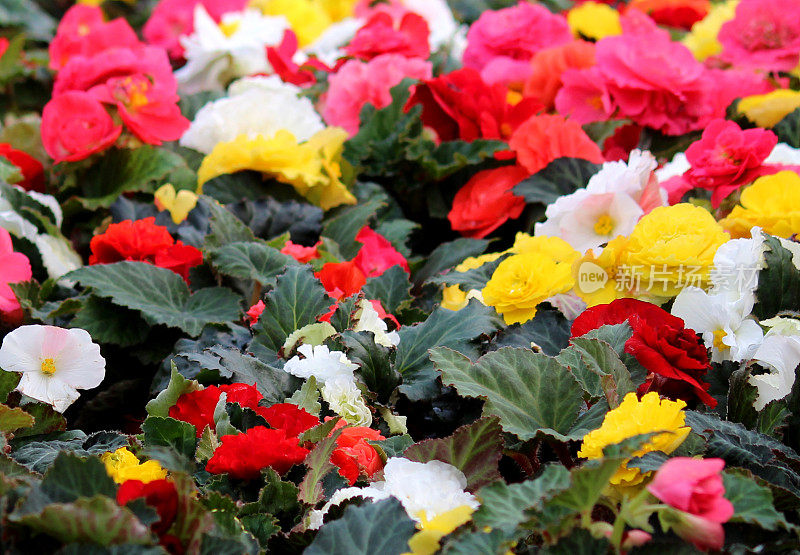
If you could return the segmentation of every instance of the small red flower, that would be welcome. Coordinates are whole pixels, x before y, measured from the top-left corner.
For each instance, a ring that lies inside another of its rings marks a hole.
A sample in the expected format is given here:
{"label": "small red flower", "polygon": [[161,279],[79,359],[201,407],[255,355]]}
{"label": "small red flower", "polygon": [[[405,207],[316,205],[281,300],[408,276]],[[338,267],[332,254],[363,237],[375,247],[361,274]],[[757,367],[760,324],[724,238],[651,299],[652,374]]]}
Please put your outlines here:
{"label": "small red flower", "polygon": [[154,532],[160,536],[170,528],[177,514],[178,498],[177,490],[172,482],[166,479],[161,479],[144,483],[138,480],[126,480],[117,491],[117,503],[122,506],[137,498],[144,498],[146,504],[156,509],[160,521],[151,525]]}
{"label": "small red flower", "polygon": [[353,485],[362,473],[370,477],[384,466],[378,451],[366,441],[375,441],[387,439],[376,430],[366,427],[349,427],[344,420],[340,420],[333,430],[343,429],[336,441],[337,447],[331,455],[331,462],[339,467],[339,473],[348,480],[350,485]]}
{"label": "small red flower", "polygon": [[183,244],[180,240],[173,245],[156,253],[154,263],[156,266],[168,269],[178,274],[188,283],[190,269],[203,263],[202,251],[192,246]]}
{"label": "small red flower", "polygon": [[363,271],[352,261],[337,263],[327,263],[315,275],[320,281],[329,295],[340,300],[348,297],[359,292],[366,283],[366,277]]}
{"label": "small red flower", "polygon": [[264,397],[254,386],[241,383],[217,386],[212,385],[205,388],[181,395],[176,403],[169,410],[169,417],[195,425],[197,438],[201,437],[206,426],[214,427],[214,410],[222,393],[227,393],[226,401],[239,404],[243,407],[254,409],[258,408],[258,402]]}
{"label": "small red flower", "polygon": [[284,430],[288,437],[296,437],[309,429],[320,424],[319,418],[291,403],[279,403],[268,407],[259,407],[256,411],[259,415],[263,417],[272,428]]}
{"label": "small red flower", "polygon": [[320,257],[318,250],[318,246],[322,243],[319,242],[311,247],[306,247],[302,245],[293,243],[290,239],[279,252],[292,257],[300,263],[303,264]]}
{"label": "small red flower", "polygon": [[42,164],[37,160],[25,152],[20,150],[14,149],[9,143],[0,143],[0,155],[18,168],[23,177],[23,181],[15,184],[27,190],[31,190],[44,193],[45,189],[44,173]]}
{"label": "small red flower", "polygon": [[625,352],[633,355],[648,372],[647,380],[639,387],[638,393],[642,395],[652,390],[671,398],[679,398],[692,403],[699,401],[713,408],[718,402],[708,394],[709,384],[702,381],[710,367],[707,351],[694,331],[686,328],[683,320],[650,303],[633,299],[618,299],[609,304],[600,305],[587,309],[574,320],[572,327],[572,337],[578,337],[601,326],[619,324],[627,321],[634,333],[625,346]]}
{"label": "small red flower", "polygon": [[272,429],[262,426],[256,426],[241,434],[221,436],[221,444],[216,450],[206,466],[207,471],[213,474],[227,473],[236,478],[246,480],[258,479],[262,469],[270,467],[280,474],[287,472],[293,465],[301,463],[310,451],[299,445],[297,437],[288,437],[283,429]]}
{"label": "small red flower", "polygon": [[261,299],[258,302],[250,307],[246,313],[249,319],[249,325],[251,326],[256,324],[261,314],[265,308],[265,304]]}
{"label": "small red flower", "polygon": [[377,12],[367,20],[344,50],[350,56],[368,61],[382,54],[398,54],[408,58],[417,58],[426,59],[430,56],[429,35],[429,28],[424,18],[414,12],[407,12],[397,21],[387,12]]}
{"label": "small red flower", "polygon": [[406,272],[410,272],[408,263],[403,255],[396,250],[386,238],[364,225],[354,239],[363,245],[352,262],[363,272],[366,277],[372,277],[382,275],[387,269],[399,264]]}

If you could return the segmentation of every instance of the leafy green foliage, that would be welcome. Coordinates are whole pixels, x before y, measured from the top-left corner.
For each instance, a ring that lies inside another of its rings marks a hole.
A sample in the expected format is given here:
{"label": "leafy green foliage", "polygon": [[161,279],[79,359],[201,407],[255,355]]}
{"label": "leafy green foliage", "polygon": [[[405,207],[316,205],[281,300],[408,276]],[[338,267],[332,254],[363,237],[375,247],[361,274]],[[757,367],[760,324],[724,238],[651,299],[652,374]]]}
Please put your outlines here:
{"label": "leafy green foliage", "polygon": [[788,526],[784,515],[776,510],[773,503],[773,496],[770,489],[755,482],[749,473],[733,471],[728,471],[723,474],[723,481],[725,488],[725,496],[734,506],[735,512],[731,520],[735,522],[746,522],[757,525],[768,530],[775,530],[780,526]]}
{"label": "leafy green foliage", "polygon": [[505,348],[486,354],[473,364],[467,357],[446,348],[437,348],[432,351],[431,357],[435,365],[442,373],[442,382],[455,386],[461,396],[485,398],[484,415],[498,416],[504,431],[514,434],[524,440],[543,434],[562,439],[570,439],[570,429],[575,422],[582,404],[582,389],[575,377],[554,359],[540,353],[522,349]]}
{"label": "leafy green foliage", "polygon": [[568,345],[570,336],[570,323],[560,311],[539,309],[534,318],[522,324],[513,324],[501,330],[493,340],[490,349],[495,350],[502,347],[540,348],[545,355],[552,356],[558,355]]}
{"label": "leafy green foliage", "polygon": [[171,374],[168,386],[163,390],[153,399],[147,403],[146,408],[148,415],[166,417],[170,409],[182,395],[199,389],[199,385],[197,381],[193,380],[188,380],[179,373],[174,362],[171,362]]}
{"label": "leafy green foliage", "polygon": [[787,115],[771,129],[778,137],[779,142],[785,143],[794,148],[800,148],[800,107]]}
{"label": "leafy green foliage", "polygon": [[323,478],[331,472],[337,472],[336,467],[330,460],[331,454],[336,447],[336,440],[342,431],[337,430],[317,443],[314,448],[307,456],[304,463],[308,469],[308,471],[299,487],[299,499],[304,502],[313,505],[320,501],[324,495],[323,482]]}
{"label": "leafy green foliage", "polygon": [[374,503],[367,503],[360,507],[349,506],[341,518],[326,525],[322,528],[313,542],[304,553],[308,555],[371,555],[377,553],[388,555],[399,555],[407,551],[407,543],[415,531],[415,526],[397,499],[391,498]]}
{"label": "leafy green foliage", "polygon": [[103,297],[109,297],[115,304],[140,311],[144,319],[152,325],[159,324],[178,328],[193,336],[198,336],[206,324],[230,322],[239,318],[240,312],[237,296],[230,290],[219,287],[210,287],[191,293],[185,281],[177,274],[167,269],[140,262],[124,262],[83,267],[68,274],[68,278],[93,288],[96,294]]}
{"label": "leafy green foliage", "polygon": [[67,432],[16,439],[13,443],[12,458],[32,471],[43,473],[52,465],[58,456],[65,452],[70,453],[78,457],[87,457],[91,455],[98,455],[108,451],[113,451],[122,446],[127,446],[128,442],[126,437],[112,432],[101,432],[88,436],[84,432],[77,430]]}
{"label": "leafy green foliage", "polygon": [[408,273],[399,265],[395,265],[387,270],[379,276],[368,278],[366,284],[362,289],[365,296],[371,300],[375,299],[380,301],[385,311],[391,314],[397,311],[402,304],[411,300],[411,293],[410,295],[411,284],[408,277]]}
{"label": "leafy green foliage", "polygon": [[388,348],[374,342],[374,335],[370,332],[358,332],[346,331],[341,334],[346,349],[346,353],[349,359],[360,366],[359,372],[365,384],[369,390],[375,393],[380,401],[386,401],[401,381],[401,377],[398,371],[391,366]]}
{"label": "leafy green foliage", "polygon": [[173,448],[179,453],[191,458],[194,456],[196,444],[196,434],[194,426],[186,422],[167,417],[153,416],[149,416],[142,425],[142,429],[144,433],[145,443],[150,446],[161,446]]}
{"label": "leafy green foliage", "polygon": [[210,259],[215,268],[222,274],[244,279],[254,280],[263,285],[274,285],[277,276],[282,273],[287,266],[296,264],[294,259],[279,252],[278,250],[258,242],[234,242],[222,246],[214,250],[210,255]]}
{"label": "leafy green foliage", "polygon": [[571,345],[556,357],[558,361],[569,369],[589,395],[594,398],[604,396],[612,408],[618,406],[622,399],[626,394],[635,390],[630,373],[610,344],[603,341],[586,337],[578,337],[571,340]]}
{"label": "leafy green foliage", "polygon": [[149,325],[136,311],[115,305],[106,299],[90,296],[81,306],[71,324],[74,327],[83,329],[89,332],[94,340],[100,343],[109,343],[125,347],[140,344],[144,342],[150,329]]}
{"label": "leafy green foliage", "polygon": [[600,165],[578,158],[558,158],[549,163],[546,167],[514,187],[513,193],[526,199],[526,203],[540,203],[546,206],[552,203],[561,196],[573,193],[578,189],[586,186],[591,176],[600,169]]}
{"label": "leafy green foliage", "polygon": [[383,204],[380,200],[374,199],[352,206],[344,206],[333,210],[328,214],[323,223],[322,235],[336,242],[344,259],[352,259],[361,247],[361,243],[356,242],[355,238],[361,228],[368,224],[370,220],[374,218]]}
{"label": "leafy green foliage", "polygon": [[461,238],[450,242],[444,243],[435,248],[427,258],[425,263],[413,276],[415,284],[420,285],[425,283],[438,274],[455,266],[467,258],[477,256],[483,253],[489,244],[488,240],[473,239],[467,238]]}
{"label": "leafy green foliage", "polygon": [[757,302],[754,308],[754,314],[761,319],[772,317],[784,310],[796,310],[800,303],[800,271],[793,264],[791,252],[782,246],[777,238],[765,235],[766,250],[764,256],[767,268],[761,270],[758,275]]}

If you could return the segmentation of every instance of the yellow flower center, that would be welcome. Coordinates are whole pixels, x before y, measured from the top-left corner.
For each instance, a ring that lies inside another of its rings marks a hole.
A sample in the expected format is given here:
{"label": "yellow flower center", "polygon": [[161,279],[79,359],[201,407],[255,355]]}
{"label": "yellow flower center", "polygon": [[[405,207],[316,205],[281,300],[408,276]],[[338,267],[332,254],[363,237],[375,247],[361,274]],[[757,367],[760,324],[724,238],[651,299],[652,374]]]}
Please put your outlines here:
{"label": "yellow flower center", "polygon": [[240,25],[240,21],[236,20],[232,20],[234,21],[229,21],[220,23],[219,26],[220,29],[225,36],[229,38],[233,36],[236,32]]}
{"label": "yellow flower center", "polygon": [[723,339],[727,334],[723,329],[719,329],[713,332],[713,346],[719,350],[722,351],[729,349],[729,346],[723,343]]}
{"label": "yellow flower center", "polygon": [[597,220],[594,226],[594,231],[599,235],[607,235],[611,233],[615,227],[615,223],[613,219],[607,214],[602,214]]}
{"label": "yellow flower center", "polygon": [[46,375],[49,376],[53,375],[56,371],[54,360],[51,358],[47,358],[41,362],[41,372]]}

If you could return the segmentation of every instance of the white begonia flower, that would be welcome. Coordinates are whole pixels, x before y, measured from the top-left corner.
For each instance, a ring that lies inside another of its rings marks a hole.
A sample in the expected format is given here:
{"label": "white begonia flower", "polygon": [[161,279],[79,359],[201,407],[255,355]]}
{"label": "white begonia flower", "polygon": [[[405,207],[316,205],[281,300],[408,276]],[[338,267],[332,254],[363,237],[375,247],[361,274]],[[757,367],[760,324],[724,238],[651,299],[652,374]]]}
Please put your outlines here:
{"label": "white begonia flower", "polygon": [[768,157],[764,160],[763,164],[775,164],[800,165],[800,150],[792,147],[785,143],[778,143],[774,148]]}
{"label": "white begonia flower", "polygon": [[763,235],[760,228],[754,227],[751,231],[751,239],[736,239],[730,240],[720,246],[715,253],[714,262],[709,274],[711,285],[711,293],[725,295],[732,301],[741,301],[752,307],[755,303],[755,293],[758,283],[758,272],[765,267],[764,251],[766,247]]}
{"label": "white begonia flower", "polygon": [[684,152],[680,152],[675,155],[671,161],[655,171],[655,174],[659,182],[664,182],[671,178],[683,175],[687,171],[691,168],[691,166]]}
{"label": "white begonia flower", "polygon": [[208,154],[220,143],[230,142],[243,133],[252,139],[259,135],[269,138],[282,129],[289,131],[301,142],[307,140],[325,127],[309,98],[299,96],[301,90],[294,85],[283,82],[278,76],[241,78],[230,85],[228,96],[206,104],[196,114],[194,120],[179,141],[180,145]]}
{"label": "white begonia flower", "polygon": [[368,331],[373,333],[375,343],[386,347],[398,346],[400,339],[399,335],[396,331],[388,332],[388,326],[384,320],[382,320],[370,301],[363,298],[358,304],[359,307],[354,316],[357,322],[353,330],[357,332],[362,331]]}
{"label": "white begonia flower", "polygon": [[794,326],[776,326],[767,333],[761,345],[752,357],[753,360],[769,368],[771,373],[750,376],[748,382],[757,388],[758,395],[753,404],[754,408],[760,411],[771,401],[782,399],[790,393],[795,381],[795,370],[800,362],[800,336],[796,335],[796,330]]}
{"label": "white begonia flower", "polygon": [[296,355],[286,362],[284,370],[289,373],[304,379],[314,376],[318,384],[323,385],[328,381],[338,377],[344,377],[354,382],[354,371],[358,366],[347,359],[346,355],[340,351],[330,351],[326,345],[313,346],[304,344],[297,348],[297,353],[302,354],[305,358]]}
{"label": "white begonia flower", "polygon": [[290,28],[288,22],[284,16],[263,16],[259,10],[248,9],[241,12],[229,12],[224,15],[219,25],[213,20],[202,5],[198,5],[194,12],[194,33],[180,39],[185,51],[186,64],[174,73],[182,94],[192,94],[204,91],[222,91],[227,82],[235,78],[272,70],[266,55],[266,46],[279,46],[285,31]]}
{"label": "white begonia flower", "polygon": [[326,380],[321,389],[322,396],[333,411],[344,419],[349,425],[370,427],[372,420],[372,415],[365,403],[353,377],[341,376],[336,377]]}
{"label": "white begonia flower", "polygon": [[[429,27],[430,33],[429,40],[431,48],[434,51],[448,44],[459,46],[459,35],[465,32],[458,25],[446,0],[402,0],[402,4],[409,10],[418,14],[425,19]],[[460,59],[467,41],[463,40],[460,53],[455,48],[453,53],[457,59]],[[467,38],[464,33],[463,39]]]}
{"label": "white begonia flower", "polygon": [[748,299],[733,300],[726,294],[710,294],[697,287],[686,287],[676,296],[671,313],[684,320],[686,326],[702,335],[705,345],[711,349],[713,363],[725,360],[740,362],[751,358],[763,341],[763,330],[754,319],[749,318],[753,305]]}
{"label": "white begonia flower", "polygon": [[412,461],[401,457],[388,458],[383,470],[385,480],[363,488],[347,488],[336,491],[329,502],[320,510],[311,511],[309,528],[315,529],[322,525],[323,518],[329,509],[347,499],[362,497],[375,501],[394,496],[401,502],[409,517],[418,522],[424,517],[428,520],[463,505],[467,505],[474,509],[478,509],[479,503],[475,496],[465,491],[467,480],[463,473],[455,467],[442,461],[434,460],[424,463]]}
{"label": "white begonia flower", "polygon": [[56,411],[62,412],[79,397],[78,389],[89,389],[99,386],[105,375],[105,359],[101,356],[99,345],[93,343],[89,333],[79,328],[70,329],[41,325],[26,325],[18,328],[6,335],[0,348],[0,368],[9,372],[21,372],[22,376],[16,389],[27,396],[52,405]]}
{"label": "white begonia flower", "polygon": [[71,271],[79,268],[83,266],[82,259],[74,250],[70,242],[62,237],[58,237],[45,234],[42,234],[37,236],[34,242],[42,258],[42,261],[50,277],[56,279]]}
{"label": "white begonia flower", "polygon": [[364,25],[365,21],[357,18],[346,18],[331,25],[311,44],[304,48],[303,52],[308,55],[317,57],[321,62],[331,67],[335,65],[338,60],[346,55],[343,49],[351,40],[359,29]]}

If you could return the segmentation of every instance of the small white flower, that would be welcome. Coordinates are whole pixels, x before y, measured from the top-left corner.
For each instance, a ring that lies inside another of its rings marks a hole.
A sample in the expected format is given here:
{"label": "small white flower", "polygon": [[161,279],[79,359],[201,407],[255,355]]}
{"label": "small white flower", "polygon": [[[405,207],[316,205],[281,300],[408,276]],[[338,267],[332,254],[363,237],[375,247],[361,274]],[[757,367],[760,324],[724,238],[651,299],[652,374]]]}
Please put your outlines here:
{"label": "small white flower", "polygon": [[659,182],[663,182],[673,177],[681,176],[682,175],[691,168],[691,166],[684,152],[678,152],[673,158],[671,162],[667,163],[662,167],[654,172]]}
{"label": "small white flower", "polygon": [[320,385],[324,385],[327,381],[342,376],[354,382],[354,371],[358,366],[349,361],[344,353],[340,351],[330,351],[326,345],[314,346],[303,344],[296,351],[301,354],[306,358],[296,355],[286,362],[283,370],[300,378],[306,379],[313,375]]}
{"label": "small white flower", "polygon": [[266,47],[280,44],[285,30],[289,28],[287,20],[282,16],[272,17],[263,15],[257,10],[247,10],[240,12],[230,12],[224,15],[221,23],[217,25],[202,5],[197,5],[194,14],[194,31],[190,36],[182,37],[181,42],[185,50],[186,64],[174,73],[182,93],[191,94],[208,90],[222,90],[228,80],[271,70],[266,54]]}
{"label": "small white flower", "polygon": [[353,18],[346,18],[331,25],[311,44],[302,51],[310,56],[315,56],[323,63],[332,67],[336,64],[337,60],[345,56],[347,54],[341,49],[349,43],[359,29],[364,25],[365,21],[361,19]]}
{"label": "small white flower", "polygon": [[792,147],[785,143],[778,143],[768,157],[764,160],[763,164],[775,164],[800,165],[800,150]]}
{"label": "small white flower", "polygon": [[714,257],[714,264],[710,272],[711,292],[715,294],[722,294],[727,296],[733,301],[741,300],[746,304],[752,307],[755,302],[755,293],[758,283],[758,272],[765,267],[764,252],[766,248],[764,238],[760,228],[754,227],[751,231],[751,239],[733,239],[721,245],[717,250]]}
{"label": "small white flower", "polygon": [[[758,389],[758,395],[753,404],[756,410],[762,410],[769,402],[786,397],[791,391],[795,381],[795,370],[800,362],[800,337],[793,334],[795,330],[791,328],[775,327],[768,332],[761,345],[754,355],[753,360],[769,368],[772,372],[765,374],[750,376],[749,382]],[[784,332],[793,333],[785,336]]]}
{"label": "small white flower", "polygon": [[335,492],[330,501],[320,510],[311,512],[309,528],[315,529],[322,525],[323,518],[329,509],[347,499],[362,497],[377,501],[391,496],[400,500],[409,517],[419,522],[423,513],[428,520],[465,504],[475,509],[480,505],[475,496],[465,491],[467,480],[463,473],[452,465],[436,460],[424,463],[416,462],[400,457],[393,457],[388,459],[383,470],[385,480],[363,488],[346,488]]}
{"label": "small white flower", "polygon": [[353,377],[338,376],[333,378],[326,380],[321,390],[323,398],[334,412],[339,415],[349,424],[355,426],[370,426],[372,422],[372,414],[363,399]]}
{"label": "small white flower", "polygon": [[16,389],[27,396],[50,404],[61,413],[80,396],[76,389],[89,389],[99,386],[105,375],[105,359],[101,356],[99,346],[93,342],[88,332],[80,328],[69,329],[40,325],[26,325],[18,328],[6,335],[0,348],[0,368],[6,371],[23,373]]}
{"label": "small white flower", "polygon": [[278,76],[242,78],[231,84],[228,96],[206,104],[199,110],[190,126],[180,139],[180,145],[209,154],[217,144],[232,141],[242,133],[252,138],[261,135],[268,139],[280,130],[288,130],[301,142],[307,140],[325,127],[321,118],[315,110],[310,99],[299,96],[299,87],[283,82]]}
{"label": "small white flower", "polygon": [[409,10],[418,14],[426,20],[430,30],[430,41],[431,49],[435,51],[439,48],[453,41],[459,31],[459,29],[452,12],[446,0],[402,0],[402,4]]}
{"label": "small white flower", "polygon": [[728,360],[739,362],[750,359],[759,347],[763,339],[763,331],[756,321],[748,317],[752,310],[753,304],[746,299],[732,300],[729,296],[721,294],[710,294],[696,287],[686,287],[677,295],[672,308],[672,314],[683,319],[687,327],[701,334],[706,345],[711,349],[712,361],[717,362]]}
{"label": "small white flower", "polygon": [[388,326],[385,321],[381,319],[369,300],[363,299],[358,304],[358,309],[355,315],[357,321],[356,325],[353,329],[357,332],[362,331],[368,331],[374,334],[375,343],[387,347],[398,346],[400,339],[399,334],[395,331],[387,332]]}

